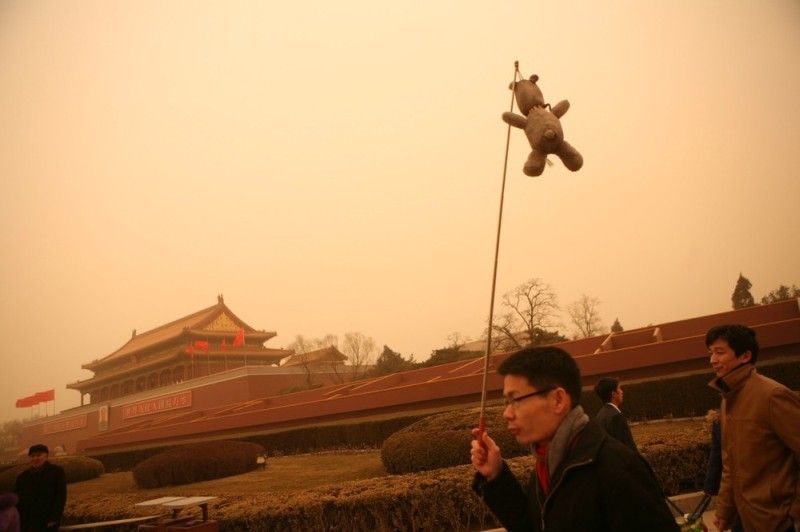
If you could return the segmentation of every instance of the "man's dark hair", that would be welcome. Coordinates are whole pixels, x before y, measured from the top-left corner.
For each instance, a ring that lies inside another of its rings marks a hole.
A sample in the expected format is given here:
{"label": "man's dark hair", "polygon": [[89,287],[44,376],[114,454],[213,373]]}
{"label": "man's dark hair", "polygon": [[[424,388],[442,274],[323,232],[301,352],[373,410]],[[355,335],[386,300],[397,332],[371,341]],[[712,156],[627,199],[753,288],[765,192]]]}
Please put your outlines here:
{"label": "man's dark hair", "polygon": [[759,347],[754,330],[746,326],[737,324],[731,324],[729,325],[722,325],[711,328],[707,333],[705,343],[707,347],[719,339],[725,340],[738,358],[749,350],[751,354],[750,363],[756,365],[759,351]]}
{"label": "man's dark hair", "polygon": [[29,456],[34,454],[35,453],[44,453],[49,454],[49,450],[47,446],[43,444],[35,444],[31,446],[30,446],[28,454]]}
{"label": "man's dark hair", "polygon": [[501,376],[512,375],[521,376],[527,378],[529,384],[538,390],[542,390],[552,387],[563,387],[571,398],[573,408],[579,405],[581,394],[581,378],[579,369],[573,358],[565,351],[556,347],[530,347],[514,353],[501,363],[497,371]]}
{"label": "man's dark hair", "polygon": [[619,381],[615,378],[604,377],[597,382],[594,388],[595,393],[597,394],[604,403],[610,402],[612,394],[619,386]]}

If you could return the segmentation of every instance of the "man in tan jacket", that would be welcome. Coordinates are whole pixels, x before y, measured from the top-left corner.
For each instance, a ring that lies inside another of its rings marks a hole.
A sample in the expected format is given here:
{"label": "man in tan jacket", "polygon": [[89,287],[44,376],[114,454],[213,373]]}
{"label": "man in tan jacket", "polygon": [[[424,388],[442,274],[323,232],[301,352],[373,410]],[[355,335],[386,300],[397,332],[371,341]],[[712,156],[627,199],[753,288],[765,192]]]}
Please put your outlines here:
{"label": "man in tan jacket", "polygon": [[725,325],[711,328],[705,336],[711,363],[717,377],[708,384],[722,393],[722,439],[723,469],[715,520],[718,530],[728,530],[738,515],[744,530],[748,532],[778,532],[795,531],[795,524],[800,524],[800,396],[779,383],[757,373],[755,366],[759,349],[754,330],[742,325]]}

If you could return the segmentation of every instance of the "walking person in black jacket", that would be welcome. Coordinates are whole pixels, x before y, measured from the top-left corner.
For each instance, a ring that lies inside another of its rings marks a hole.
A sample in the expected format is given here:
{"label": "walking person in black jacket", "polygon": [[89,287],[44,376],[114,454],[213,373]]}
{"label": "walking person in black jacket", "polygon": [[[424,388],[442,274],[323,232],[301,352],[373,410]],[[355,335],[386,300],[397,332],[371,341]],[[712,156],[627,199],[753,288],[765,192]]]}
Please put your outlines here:
{"label": "walking person in black jacket", "polygon": [[48,462],[49,450],[44,444],[37,444],[30,447],[29,454],[31,467],[19,474],[16,479],[14,491],[19,498],[17,508],[19,512],[22,532],[38,532],[58,529],[63,513],[66,501],[66,479],[64,471],[61,467]]}
{"label": "walking person in black jacket", "polygon": [[520,444],[532,444],[537,457],[536,468],[525,492],[502,458],[498,446],[488,434],[475,429],[470,457],[476,472],[473,488],[509,532],[524,531],[622,531],[676,532],[678,527],[664,499],[662,491],[650,468],[641,457],[607,434],[585,414],[580,404],[581,382],[579,369],[569,353],[554,347],[533,347],[514,353],[499,366],[498,373],[504,376],[505,417],[509,430]]}
{"label": "walking person in black jacket", "polygon": [[601,378],[594,387],[595,392],[604,403],[595,417],[595,421],[605,430],[605,432],[627,446],[633,451],[638,453],[638,449],[633,438],[627,421],[621,411],[624,393],[621,386],[616,378]]}

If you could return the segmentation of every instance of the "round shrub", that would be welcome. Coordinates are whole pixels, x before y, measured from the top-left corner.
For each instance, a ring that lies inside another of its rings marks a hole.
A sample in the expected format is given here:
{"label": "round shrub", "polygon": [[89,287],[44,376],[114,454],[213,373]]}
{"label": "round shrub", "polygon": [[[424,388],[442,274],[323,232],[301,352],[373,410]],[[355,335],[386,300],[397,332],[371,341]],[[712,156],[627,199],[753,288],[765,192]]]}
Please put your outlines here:
{"label": "round shrub", "polygon": [[[67,483],[77,482],[96,478],[104,473],[104,468],[102,463],[97,460],[85,456],[75,455],[65,455],[57,457],[50,457],[49,461],[54,464],[58,465],[64,469]],[[28,463],[21,463],[5,470],[0,473],[0,492],[12,491],[17,476],[23,471],[30,467]]]}
{"label": "round shrub", "polygon": [[264,453],[264,447],[255,443],[236,441],[216,441],[196,444],[174,448],[146,459],[133,468],[133,476],[136,483],[140,488],[152,488],[164,486],[186,484],[244,473],[255,468],[257,455]]}
{"label": "round shrub", "polygon": [[[392,474],[401,474],[425,471],[470,463],[470,443],[472,439],[471,430],[477,426],[479,415],[479,409],[473,408],[448,412],[427,417],[391,435],[385,440],[381,449],[381,456],[385,469]],[[487,431],[499,446],[504,457],[509,458],[526,454],[530,452],[529,446],[519,445],[514,438],[506,429],[506,422],[502,416],[503,406],[486,408]]]}

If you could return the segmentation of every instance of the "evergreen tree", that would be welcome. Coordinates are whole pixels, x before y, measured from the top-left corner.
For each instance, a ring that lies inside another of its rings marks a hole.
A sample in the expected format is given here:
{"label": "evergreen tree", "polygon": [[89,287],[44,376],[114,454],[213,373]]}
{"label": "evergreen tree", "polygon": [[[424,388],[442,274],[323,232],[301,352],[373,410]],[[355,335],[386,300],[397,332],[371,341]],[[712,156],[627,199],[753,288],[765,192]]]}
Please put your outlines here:
{"label": "evergreen tree", "polygon": [[618,318],[616,318],[610,330],[614,333],[618,333],[623,332],[624,329],[620,323]]}
{"label": "evergreen tree", "polygon": [[750,291],[752,284],[749,280],[740,273],[740,274],[731,297],[733,309],[740,309],[755,305],[755,301]]}
{"label": "evergreen tree", "polygon": [[384,344],[382,353],[378,357],[373,370],[370,376],[380,376],[410,370],[416,367],[413,356],[409,359],[403,358],[401,354],[395,352]]}

